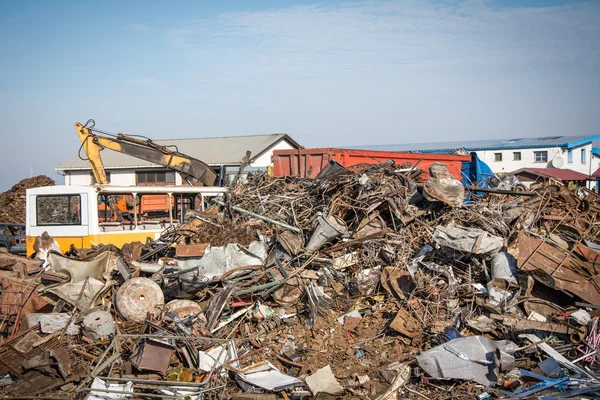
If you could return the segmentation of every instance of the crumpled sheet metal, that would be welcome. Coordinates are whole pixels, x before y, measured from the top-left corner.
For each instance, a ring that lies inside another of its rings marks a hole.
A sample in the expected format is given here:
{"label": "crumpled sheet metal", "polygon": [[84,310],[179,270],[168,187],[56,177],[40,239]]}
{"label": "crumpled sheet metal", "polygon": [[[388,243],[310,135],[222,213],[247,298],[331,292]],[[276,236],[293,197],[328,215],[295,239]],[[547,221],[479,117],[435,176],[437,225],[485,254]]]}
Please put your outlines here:
{"label": "crumpled sheet metal", "polygon": [[397,393],[400,388],[407,383],[410,378],[411,372],[411,367],[407,364],[403,364],[396,369],[397,373],[396,377],[393,381],[391,385],[387,390],[387,391],[374,400],[393,400],[397,399]]}
{"label": "crumpled sheet metal", "polygon": [[281,372],[268,361],[248,368],[238,375],[242,380],[254,386],[270,391],[277,391],[289,387],[297,386],[302,384],[302,382],[296,378],[286,375]]}
{"label": "crumpled sheet metal", "polygon": [[419,366],[429,375],[434,378],[443,379],[448,378],[470,380],[486,386],[494,386],[498,381],[499,371],[508,371],[514,367],[514,358],[507,353],[519,347],[512,342],[504,340],[498,341],[493,341],[482,336],[469,336],[455,339],[422,353],[417,359]]}
{"label": "crumpled sheet metal", "polygon": [[192,258],[185,260],[178,260],[178,265],[181,270],[185,271],[190,270],[190,274],[201,276],[208,279],[222,276],[225,273],[236,268],[252,265],[262,265],[267,256],[267,248],[261,241],[255,241],[249,244],[247,249],[236,243],[229,244],[224,247],[210,247],[206,249],[205,255],[201,258]]}
{"label": "crumpled sheet metal", "polygon": [[47,350],[43,352],[25,360],[22,367],[26,370],[32,369],[36,369],[43,373],[46,373],[53,376],[57,371],[64,380],[71,374],[71,362],[68,350],[65,348],[59,347],[53,349]]}
{"label": "crumpled sheet metal", "polygon": [[327,365],[306,378],[305,380],[311,391],[315,396],[319,393],[326,393],[332,395],[341,394],[344,390],[342,386],[338,382],[332,370],[330,365]]}
{"label": "crumpled sheet metal", "polygon": [[35,252],[36,258],[43,261],[43,267],[45,268],[49,265],[48,256],[50,252],[56,252],[60,253],[60,247],[56,240],[50,236],[47,232],[43,232],[41,236],[36,236],[33,247]]}
{"label": "crumpled sheet metal", "polygon": [[[105,285],[100,281],[93,278],[89,278],[86,285],[86,281],[82,280],[75,282],[63,284],[57,287],[51,288],[46,292],[51,293],[73,306],[76,304],[79,298],[78,306],[82,311],[93,306],[94,298],[101,292]],[[84,293],[80,292],[85,284]],[[81,297],[80,298],[80,293],[82,293]]]}
{"label": "crumpled sheet metal", "polygon": [[472,228],[461,228],[453,226],[437,226],[433,232],[432,241],[441,246],[445,246],[463,252],[475,254],[496,254],[504,245],[502,237],[492,235],[487,232],[480,229]]}
{"label": "crumpled sheet metal", "polygon": [[517,271],[517,262],[515,258],[510,254],[506,252],[501,252],[496,254],[491,261],[491,277],[496,278],[503,279],[510,283],[517,284],[517,280],[515,275]]}
{"label": "crumpled sheet metal", "polygon": [[375,292],[375,290],[380,280],[381,272],[381,266],[361,270],[357,275],[356,280],[358,288],[362,295],[370,295]]}
{"label": "crumpled sheet metal", "polygon": [[415,289],[416,285],[414,280],[408,270],[393,266],[387,266],[382,271],[380,280],[383,287],[389,294],[405,301],[410,295],[411,292]]}
{"label": "crumpled sheet metal", "polygon": [[[86,398],[86,400],[101,400],[120,399],[124,399],[131,398],[131,394],[133,393],[133,382],[128,382],[124,384],[110,384],[96,377],[93,381],[91,385],[91,390],[89,394]],[[113,392],[108,394],[107,391]]]}
{"label": "crumpled sheet metal", "polygon": [[445,165],[440,163],[433,163],[430,167],[430,173],[432,177],[425,182],[423,189],[425,197],[429,200],[437,200],[447,204],[453,207],[459,207],[463,204],[465,196],[465,189],[461,182],[455,179],[450,173]]}
{"label": "crumpled sheet metal", "polygon": [[421,325],[418,320],[409,313],[409,312],[402,308],[400,308],[394,319],[390,324],[390,328],[396,331],[409,338],[414,340],[414,344],[420,342],[422,333],[422,329]]}
{"label": "crumpled sheet metal", "polygon": [[305,289],[306,303],[308,305],[310,312],[307,320],[308,326],[312,329],[316,321],[319,316],[325,317],[328,311],[333,305],[333,300],[318,286],[314,282],[310,282]]}
{"label": "crumpled sheet metal", "polygon": [[234,282],[229,283],[215,294],[211,299],[204,311],[207,321],[207,329],[211,330],[216,327],[217,323],[218,323],[224,308],[227,302],[231,296],[236,287],[236,283]]}
{"label": "crumpled sheet metal", "polygon": [[288,230],[282,232],[278,235],[277,239],[287,253],[293,256],[298,254],[303,251],[303,245],[304,245],[302,236]]}
{"label": "crumpled sheet metal", "polygon": [[101,253],[95,258],[89,261],[78,260],[66,257],[56,252],[50,252],[48,255],[48,261],[55,273],[68,277],[70,282],[77,282],[82,281],[87,277],[101,279],[104,273],[111,271],[116,265],[116,261],[119,256],[117,254],[105,251]]}
{"label": "crumpled sheet metal", "polygon": [[65,333],[68,335],[75,335],[79,334],[80,329],[72,320],[70,315],[67,313],[30,313],[25,315],[26,322],[28,327],[31,328],[38,326],[40,327],[40,332],[45,333],[53,333],[67,327]]}
{"label": "crumpled sheet metal", "polygon": [[217,371],[223,369],[222,373],[226,372],[223,366],[225,365],[231,360],[230,366],[236,369],[240,367],[238,359],[237,350],[233,342],[227,342],[229,343],[218,345],[205,351],[199,351],[198,364],[199,369],[205,372]]}
{"label": "crumpled sheet metal", "polygon": [[[600,304],[600,277],[597,272],[594,263],[577,258],[567,251],[554,247],[548,243],[520,232],[518,237],[519,249],[518,265],[521,270],[531,273],[533,277],[544,285],[557,290],[564,290],[573,294],[592,304]],[[585,252],[580,250],[580,254]]]}

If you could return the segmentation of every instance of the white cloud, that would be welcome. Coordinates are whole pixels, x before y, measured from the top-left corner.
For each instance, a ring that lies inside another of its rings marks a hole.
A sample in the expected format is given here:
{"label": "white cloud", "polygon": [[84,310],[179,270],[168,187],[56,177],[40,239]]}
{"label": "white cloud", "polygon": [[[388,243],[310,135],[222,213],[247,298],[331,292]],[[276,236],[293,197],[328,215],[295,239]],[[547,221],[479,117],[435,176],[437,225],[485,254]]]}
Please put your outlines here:
{"label": "white cloud", "polygon": [[518,8],[494,7],[485,2],[473,1],[443,3],[414,1],[369,1],[326,5],[300,6],[267,11],[243,12],[222,14],[216,21],[199,21],[171,32],[171,38],[181,49],[201,51],[203,55],[219,55],[221,51],[227,51],[233,60],[242,58],[261,63],[275,60],[277,65],[284,61],[300,67],[316,63],[363,70],[372,66],[392,65],[407,68],[426,68],[450,65],[495,64],[526,65],[554,62],[565,64],[578,63],[598,64],[600,44],[600,4],[588,3],[552,7]]}
{"label": "white cloud", "polygon": [[[181,64],[196,67],[186,70],[185,81],[198,101],[203,101],[206,92],[211,94],[210,106],[244,110],[251,106],[258,108],[247,112],[245,123],[252,121],[261,127],[282,126],[313,135],[313,143],[334,145],[361,143],[367,131],[371,141],[390,142],[389,131],[409,132],[413,141],[459,138],[518,136],[587,133],[599,129],[600,117],[594,116],[593,105],[599,102],[600,77],[600,3],[593,2],[541,7],[500,7],[489,1],[408,1],[368,0],[334,4],[330,3],[277,8],[269,10],[225,13],[212,20],[199,19],[177,26],[167,37]],[[324,143],[324,134],[337,136]]]}

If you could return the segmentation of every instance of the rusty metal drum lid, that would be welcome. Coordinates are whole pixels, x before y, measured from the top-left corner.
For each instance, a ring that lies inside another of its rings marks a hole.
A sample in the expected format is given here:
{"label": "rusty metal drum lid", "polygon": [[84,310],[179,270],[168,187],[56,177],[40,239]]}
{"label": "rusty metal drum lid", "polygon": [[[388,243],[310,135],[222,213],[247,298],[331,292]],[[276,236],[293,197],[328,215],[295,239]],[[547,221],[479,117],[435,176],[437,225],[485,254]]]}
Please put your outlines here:
{"label": "rusty metal drum lid", "polygon": [[160,287],[153,281],[147,278],[137,277],[139,278],[133,278],[127,281],[119,288],[116,298],[116,305],[118,310],[125,319],[129,321],[140,322],[144,322],[148,312],[155,316],[159,315],[164,304],[164,296]]}

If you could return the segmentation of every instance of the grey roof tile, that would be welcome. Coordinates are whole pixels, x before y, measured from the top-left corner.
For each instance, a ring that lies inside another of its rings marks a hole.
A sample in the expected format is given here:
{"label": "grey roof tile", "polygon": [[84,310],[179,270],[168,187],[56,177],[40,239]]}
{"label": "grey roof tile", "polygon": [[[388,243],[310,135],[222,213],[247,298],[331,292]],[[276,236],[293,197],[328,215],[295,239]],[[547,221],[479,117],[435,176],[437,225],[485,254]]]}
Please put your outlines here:
{"label": "grey roof tile", "polygon": [[[300,146],[286,134],[266,134],[264,135],[257,135],[222,137],[182,139],[156,140],[156,143],[168,146],[175,145],[178,151],[182,153],[198,159],[212,166],[225,165],[238,165],[246,155],[246,151],[250,151],[252,161],[273,145],[282,140],[286,140],[295,146]],[[104,167],[108,169],[117,169],[147,167],[159,167],[158,165],[127,155],[106,149],[101,152]],[[90,169],[89,161],[76,157],[56,167],[56,170],[71,170]]]}

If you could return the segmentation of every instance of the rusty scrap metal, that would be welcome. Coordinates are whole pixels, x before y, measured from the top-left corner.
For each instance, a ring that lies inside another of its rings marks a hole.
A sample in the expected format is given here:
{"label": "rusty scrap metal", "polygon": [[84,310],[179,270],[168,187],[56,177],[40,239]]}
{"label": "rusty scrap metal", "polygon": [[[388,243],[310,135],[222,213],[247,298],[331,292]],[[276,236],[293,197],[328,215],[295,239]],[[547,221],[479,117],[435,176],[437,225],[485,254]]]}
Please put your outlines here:
{"label": "rusty scrap metal", "polygon": [[[438,347],[445,361],[464,363],[466,370],[486,360],[469,346],[460,347],[448,342],[459,337],[479,341],[516,342],[511,352],[518,367],[532,369],[544,358],[553,357],[560,363],[576,359],[587,368],[569,369],[585,377],[570,377],[569,387],[591,383],[598,367],[594,357],[583,357],[600,351],[598,334],[600,257],[598,251],[600,196],[584,191],[548,186],[517,193],[483,193],[482,189],[469,190],[469,203],[460,201],[462,190],[453,181],[449,191],[439,190],[444,171],[426,187],[413,180],[420,170],[383,162],[375,168],[355,166],[321,174],[317,179],[252,174],[227,191],[224,202],[204,211],[188,210],[182,223],[164,230],[157,240],[114,248],[75,249],[66,255],[66,263],[110,251],[110,259],[121,260],[95,276],[102,290],[89,301],[90,310],[79,310],[76,298],[81,286],[64,301],[51,294],[64,292],[68,284],[47,272],[29,277],[17,261],[0,262],[4,292],[0,291],[5,330],[19,336],[0,345],[0,377],[10,373],[11,384],[0,388],[0,395],[76,396],[89,392],[92,379],[133,385],[131,396],[155,398],[239,398],[260,390],[241,378],[251,368],[262,367],[278,376],[303,377],[328,366],[348,397],[375,398],[379,392],[392,396],[436,399],[482,395],[469,376],[454,370],[452,383],[432,380],[433,371],[407,368],[418,357]],[[63,337],[65,317],[53,334],[32,325],[32,331],[20,333],[21,313],[43,315],[47,310],[65,316],[76,330]],[[495,372],[507,396],[528,383],[519,374],[501,369]],[[497,279],[497,255],[515,257],[519,269],[507,279]],[[468,246],[454,243],[454,235],[440,242],[440,231],[451,227],[473,234]],[[542,356],[516,334],[527,331],[546,336]],[[325,219],[339,227],[315,246],[307,245]],[[100,314],[115,323],[95,335],[80,335],[76,331],[101,323]],[[126,289],[141,278],[161,300],[147,307],[149,292]],[[285,387],[278,395],[285,398],[307,396],[306,388]],[[72,372],[61,371],[54,355],[66,350]],[[135,306],[133,319],[122,304],[124,296]],[[26,272],[37,273],[41,262],[29,260]],[[494,245],[482,250],[485,238],[494,238]],[[499,368],[513,360],[502,355]],[[14,299],[32,296],[28,303]],[[246,261],[232,262],[234,256]]]}
{"label": "rusty scrap metal", "polygon": [[518,265],[521,270],[531,273],[533,277],[541,283],[553,289],[565,290],[578,296],[585,301],[600,305],[600,277],[597,273],[593,273],[598,267],[588,260],[578,258],[568,251],[557,248],[546,242],[521,232],[519,236],[519,254]]}

